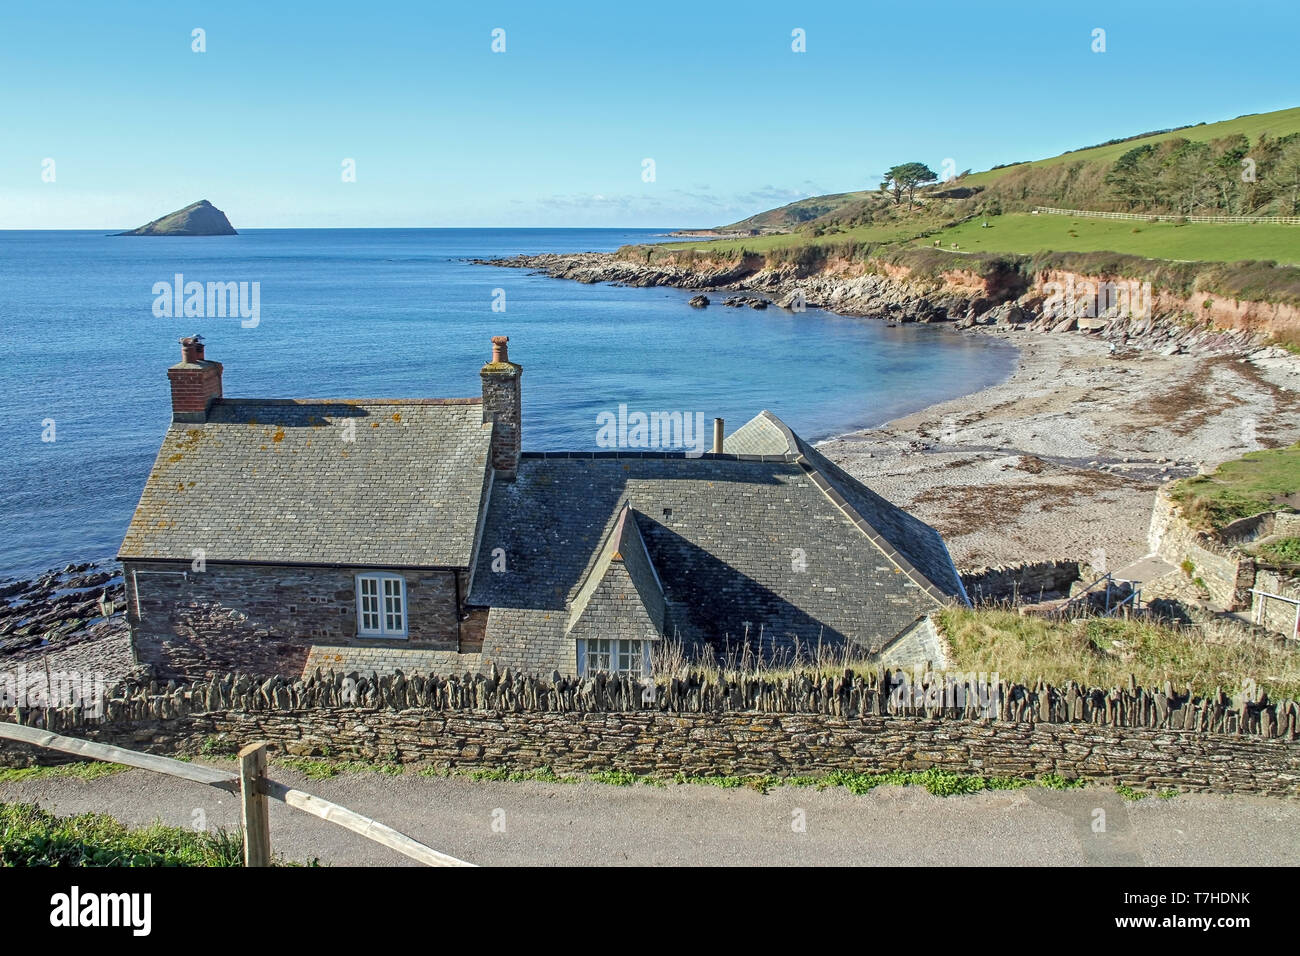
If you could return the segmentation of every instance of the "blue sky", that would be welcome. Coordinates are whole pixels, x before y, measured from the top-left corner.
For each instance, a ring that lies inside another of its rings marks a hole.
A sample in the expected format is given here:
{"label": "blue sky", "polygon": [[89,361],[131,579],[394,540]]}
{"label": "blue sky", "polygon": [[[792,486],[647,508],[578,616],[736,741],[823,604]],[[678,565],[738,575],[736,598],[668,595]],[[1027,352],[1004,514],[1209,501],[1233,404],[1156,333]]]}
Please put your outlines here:
{"label": "blue sky", "polygon": [[[1045,156],[1125,134],[1300,105],[1294,54],[1300,9],[1295,3],[1103,2],[873,3],[570,3],[314,2],[309,4],[184,2],[72,3],[6,3],[0,17],[0,228],[130,228],[203,197],[225,210],[237,227],[430,226],[711,226],[809,195],[873,186],[895,161],[955,162],[958,170]],[[207,52],[192,52],[191,30],[205,29]],[[1093,29],[1106,30],[1106,53],[1091,52]],[[506,52],[491,52],[493,28],[505,29]],[[790,50],[795,27],[806,31],[806,53]],[[356,182],[342,182],[342,162],[356,161]],[[43,160],[54,159],[55,182],[42,182]],[[655,182],[641,178],[646,158],[655,160]]]}

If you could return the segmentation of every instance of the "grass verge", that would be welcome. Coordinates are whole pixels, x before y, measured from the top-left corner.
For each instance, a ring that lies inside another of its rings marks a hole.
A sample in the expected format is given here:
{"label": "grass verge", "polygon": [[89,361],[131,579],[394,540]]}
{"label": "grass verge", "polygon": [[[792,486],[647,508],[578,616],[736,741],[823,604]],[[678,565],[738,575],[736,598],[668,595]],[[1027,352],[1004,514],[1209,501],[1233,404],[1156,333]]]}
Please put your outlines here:
{"label": "grass verge", "polygon": [[241,831],[197,832],[189,829],[158,824],[136,828],[130,827],[105,814],[89,813],[61,817],[47,812],[34,803],[1,803],[0,808],[0,866],[242,866],[243,843]]}

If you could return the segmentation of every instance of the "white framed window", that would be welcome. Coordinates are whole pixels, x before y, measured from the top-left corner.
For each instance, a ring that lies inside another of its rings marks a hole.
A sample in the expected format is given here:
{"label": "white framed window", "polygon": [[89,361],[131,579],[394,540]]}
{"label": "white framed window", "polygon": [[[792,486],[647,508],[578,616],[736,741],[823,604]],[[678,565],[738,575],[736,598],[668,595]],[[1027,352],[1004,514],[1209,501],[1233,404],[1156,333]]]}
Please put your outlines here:
{"label": "white framed window", "polygon": [[651,642],[639,640],[589,639],[578,643],[580,672],[585,675],[600,671],[639,679],[650,673],[649,655]]}
{"label": "white framed window", "polygon": [[356,575],[357,632],[360,637],[403,639],[407,637],[406,593],[405,579],[399,575],[376,573]]}

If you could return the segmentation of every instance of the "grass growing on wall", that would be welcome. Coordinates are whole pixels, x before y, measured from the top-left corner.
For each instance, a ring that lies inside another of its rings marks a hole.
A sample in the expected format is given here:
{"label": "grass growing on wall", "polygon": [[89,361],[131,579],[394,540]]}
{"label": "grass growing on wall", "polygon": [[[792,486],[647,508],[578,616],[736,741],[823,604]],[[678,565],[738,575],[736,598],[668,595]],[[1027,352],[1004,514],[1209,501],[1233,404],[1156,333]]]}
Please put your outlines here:
{"label": "grass growing on wall", "polygon": [[1270,644],[1237,637],[1226,629],[1217,634],[1208,628],[1184,628],[1147,621],[1098,618],[1057,621],[1003,610],[951,608],[940,613],[940,625],[953,651],[952,670],[997,673],[1000,678],[1030,685],[1040,677],[1060,687],[1073,680],[1083,685],[1106,687],[1127,685],[1131,673],[1142,687],[1158,686],[1169,680],[1180,693],[1189,684],[1197,695],[1211,694],[1219,687],[1232,694],[1250,679],[1276,699],[1300,697],[1300,656]]}
{"label": "grass growing on wall", "polygon": [[1277,564],[1288,565],[1300,565],[1300,537],[1287,537],[1270,542],[1260,547],[1257,551],[1257,556],[1266,561]]}
{"label": "grass growing on wall", "polygon": [[1235,520],[1265,511],[1292,508],[1300,493],[1300,442],[1288,447],[1249,452],[1241,458],[1221,464],[1213,473],[1180,480],[1170,487],[1170,497],[1181,506],[1184,517],[1192,526],[1205,530],[1215,530]]}

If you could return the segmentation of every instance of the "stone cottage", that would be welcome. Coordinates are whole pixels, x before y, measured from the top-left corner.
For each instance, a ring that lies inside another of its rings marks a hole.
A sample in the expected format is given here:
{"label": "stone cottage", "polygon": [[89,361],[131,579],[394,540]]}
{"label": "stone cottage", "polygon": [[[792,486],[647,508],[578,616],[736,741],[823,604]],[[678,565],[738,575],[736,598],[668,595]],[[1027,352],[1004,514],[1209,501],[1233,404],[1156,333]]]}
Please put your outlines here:
{"label": "stone cottage", "polygon": [[134,653],[164,677],[232,670],[297,676],[316,669],[466,672],[495,665],[541,673],[648,672],[657,642],[679,641],[689,650],[787,652],[824,643],[879,651],[916,638],[929,611],[967,597],[940,535],[833,465],[768,411],[723,438],[719,421],[712,451],[521,451],[521,366],[510,361],[506,337],[494,337],[492,360],[480,369],[481,397],[454,399],[234,399],[223,396],[221,363],[208,359],[199,335],[182,339],[182,360],[169,369],[173,417],[121,547]]}

